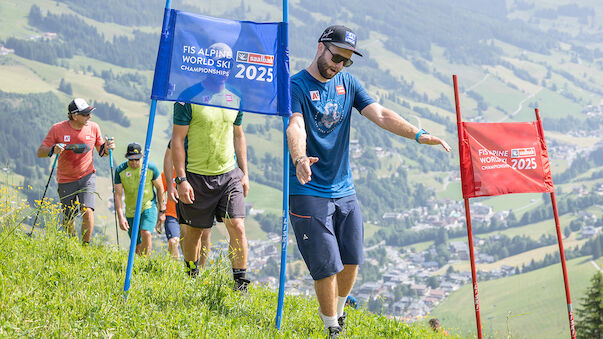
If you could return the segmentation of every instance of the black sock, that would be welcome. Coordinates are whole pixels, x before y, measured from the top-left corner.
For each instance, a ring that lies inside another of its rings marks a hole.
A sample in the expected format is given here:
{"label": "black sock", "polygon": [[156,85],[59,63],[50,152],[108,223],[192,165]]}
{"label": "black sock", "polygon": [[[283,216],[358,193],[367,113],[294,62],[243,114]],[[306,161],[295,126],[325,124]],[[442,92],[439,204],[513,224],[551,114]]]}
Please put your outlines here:
{"label": "black sock", "polygon": [[184,263],[186,268],[186,272],[190,275],[195,275],[199,273],[199,267],[198,260],[193,262],[194,261],[188,261],[184,260]]}
{"label": "black sock", "polygon": [[232,269],[233,273],[233,277],[235,281],[237,281],[241,279],[245,279],[246,271],[246,269],[244,268],[239,269],[235,268]]}

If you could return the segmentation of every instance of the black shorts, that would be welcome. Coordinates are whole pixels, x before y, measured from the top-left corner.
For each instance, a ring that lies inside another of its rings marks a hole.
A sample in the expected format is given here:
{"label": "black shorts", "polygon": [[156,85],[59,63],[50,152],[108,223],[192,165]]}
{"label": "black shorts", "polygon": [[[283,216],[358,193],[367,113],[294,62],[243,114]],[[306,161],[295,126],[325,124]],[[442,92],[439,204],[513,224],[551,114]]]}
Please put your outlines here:
{"label": "black shorts", "polygon": [[192,187],[194,192],[194,199],[193,204],[185,204],[179,201],[177,205],[178,218],[180,224],[185,224],[197,228],[211,228],[214,224],[214,217],[219,222],[229,218],[245,218],[245,207],[243,189],[240,179],[243,177],[243,173],[238,167],[228,172],[220,175],[208,176],[192,173],[187,171],[186,176],[188,181]]}

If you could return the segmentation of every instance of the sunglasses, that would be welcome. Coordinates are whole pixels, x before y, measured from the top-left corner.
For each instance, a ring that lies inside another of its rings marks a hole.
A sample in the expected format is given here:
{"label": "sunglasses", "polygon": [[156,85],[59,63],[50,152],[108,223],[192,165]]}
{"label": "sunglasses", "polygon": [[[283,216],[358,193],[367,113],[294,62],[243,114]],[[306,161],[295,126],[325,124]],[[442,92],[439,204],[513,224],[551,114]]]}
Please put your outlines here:
{"label": "sunglasses", "polygon": [[141,160],[140,158],[138,159],[128,159],[128,161],[136,161],[137,162]]}
{"label": "sunglasses", "polygon": [[335,63],[336,64],[340,64],[338,63],[343,62],[343,66],[346,67],[348,67],[352,65],[354,61],[349,58],[346,58],[343,56],[342,55],[333,53],[329,48],[329,45],[325,44],[326,49],[330,52],[332,56],[331,61]]}

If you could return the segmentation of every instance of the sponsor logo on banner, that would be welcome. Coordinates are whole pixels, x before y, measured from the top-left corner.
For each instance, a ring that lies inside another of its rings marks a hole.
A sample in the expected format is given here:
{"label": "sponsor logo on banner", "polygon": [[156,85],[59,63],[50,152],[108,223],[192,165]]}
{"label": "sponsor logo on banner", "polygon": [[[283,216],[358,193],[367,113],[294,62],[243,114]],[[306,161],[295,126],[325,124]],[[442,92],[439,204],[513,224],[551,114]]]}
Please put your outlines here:
{"label": "sponsor logo on banner", "polygon": [[310,91],[311,100],[314,101],[320,101],[320,95],[319,91],[315,90],[314,91]]}
{"label": "sponsor logo on banner", "polygon": [[249,57],[249,53],[248,52],[238,51],[237,54],[237,62],[247,62]]}
{"label": "sponsor logo on banner", "polygon": [[268,66],[274,66],[274,55],[269,55],[249,52],[241,51],[237,51],[237,57],[236,61],[239,62],[254,64]]}
{"label": "sponsor logo on banner", "polygon": [[342,95],[346,93],[345,90],[344,86],[342,85],[338,85],[337,84],[336,89],[338,95]]}
{"label": "sponsor logo on banner", "polygon": [[349,31],[346,31],[345,40],[345,41],[351,43],[349,44],[355,45],[356,43],[356,35],[353,33]]}
{"label": "sponsor logo on banner", "polygon": [[536,152],[534,147],[531,147],[527,148],[511,149],[511,158],[517,158],[532,157],[536,156]]}
{"label": "sponsor logo on banner", "polygon": [[70,142],[70,135],[64,135],[64,139],[63,142]]}

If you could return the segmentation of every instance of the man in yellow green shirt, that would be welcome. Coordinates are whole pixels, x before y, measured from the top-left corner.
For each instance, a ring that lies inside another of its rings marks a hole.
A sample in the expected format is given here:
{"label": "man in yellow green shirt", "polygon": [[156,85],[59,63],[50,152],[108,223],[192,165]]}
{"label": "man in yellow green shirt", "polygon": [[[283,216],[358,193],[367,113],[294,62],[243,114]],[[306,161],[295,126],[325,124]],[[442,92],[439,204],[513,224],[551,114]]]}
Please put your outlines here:
{"label": "man in yellow green shirt", "polygon": [[[132,238],[131,229],[134,220],[137,197],[141,171],[141,160],[143,155],[141,151],[141,146],[137,143],[129,143],[125,157],[129,160],[119,165],[116,169],[114,178],[115,186],[115,206],[119,221],[119,225],[122,230],[127,231]],[[137,239],[136,253],[140,255],[149,254],[152,246],[151,237],[154,228],[160,230],[165,218],[165,205],[163,201],[164,190],[161,178],[161,173],[155,164],[149,161],[143,197],[142,211]],[[125,217],[124,215],[122,198],[125,194]]]}

